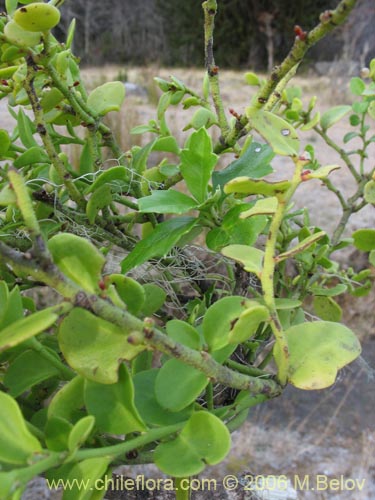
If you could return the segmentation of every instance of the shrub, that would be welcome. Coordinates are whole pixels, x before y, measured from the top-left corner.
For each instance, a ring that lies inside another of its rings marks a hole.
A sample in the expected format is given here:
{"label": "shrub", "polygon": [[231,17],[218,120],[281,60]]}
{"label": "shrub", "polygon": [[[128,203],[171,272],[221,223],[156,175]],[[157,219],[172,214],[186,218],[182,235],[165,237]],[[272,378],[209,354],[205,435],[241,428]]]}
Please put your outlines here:
{"label": "shrub", "polygon": [[[371,286],[371,270],[342,269],[332,257],[333,252],[353,244],[369,254],[374,266],[375,229],[358,229],[350,239],[341,237],[351,214],[374,202],[374,167],[365,168],[366,151],[375,138],[367,122],[375,119],[375,62],[350,84],[355,104],[336,106],[320,116],[314,98],[305,109],[298,89],[287,86],[309,47],[347,17],[356,0],[341,0],[336,10],[323,13],[317,26],[308,33],[296,26],[296,40],[287,58],[265,80],[247,72],[246,81],[258,89],[242,115],[232,110],[228,122],[220,92],[219,71],[212,54],[216,0],[204,1],[206,72],[201,93],[196,93],[176,78],[155,80],[162,92],[155,119],[132,130],[134,134],[152,134],[149,143],[122,152],[102,117],[119,110],[125,97],[123,82],[107,82],[86,93],[78,62],[71,49],[75,26],[73,21],[64,44],[58,43],[49,30],[58,22],[60,1],[30,3],[7,0],[7,13],[1,16],[1,99],[7,99],[15,125],[13,132],[0,130],[1,179],[0,266],[0,344],[2,373],[0,399],[0,498],[18,498],[29,480],[42,473],[50,480],[87,480],[86,490],[66,490],[63,498],[102,498],[98,483],[112,465],[153,462],[176,481],[202,472],[207,464],[218,464],[230,450],[230,433],[244,422],[251,407],[281,394],[288,383],[305,390],[326,388],[333,384],[338,370],[360,355],[360,345],[354,333],[341,323],[341,310],[334,297],[347,292],[357,296],[368,292]],[[293,211],[292,197],[302,182],[320,181],[339,198],[343,213],[332,236],[314,226],[305,210]],[[308,129],[317,133],[339,154],[353,176],[357,192],[347,200],[328,176],[338,165],[319,165],[312,147],[301,154],[299,136]],[[182,146],[168,129],[168,109],[177,106],[197,108],[185,129],[193,131]],[[358,138],[361,147],[349,152],[329,138],[329,128],[349,114],[353,130],[343,138],[345,145]],[[277,155],[289,157],[294,166],[293,178],[270,181],[271,163]],[[79,163],[69,164],[66,146],[80,146]],[[111,261],[121,251],[121,270],[110,271]],[[221,135],[216,145],[209,132],[218,128]],[[161,152],[164,159],[154,165],[154,151]],[[315,317],[305,316],[312,299]],[[108,151],[115,164],[103,160]],[[265,141],[252,139],[255,130]],[[216,169],[220,157],[227,166]]]}

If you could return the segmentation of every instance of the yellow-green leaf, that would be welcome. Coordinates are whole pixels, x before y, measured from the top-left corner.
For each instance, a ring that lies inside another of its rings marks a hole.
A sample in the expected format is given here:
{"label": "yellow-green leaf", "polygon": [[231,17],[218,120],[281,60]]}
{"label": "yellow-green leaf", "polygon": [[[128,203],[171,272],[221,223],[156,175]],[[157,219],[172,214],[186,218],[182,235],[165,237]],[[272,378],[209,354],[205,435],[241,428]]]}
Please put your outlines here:
{"label": "yellow-green leaf", "polygon": [[4,392],[0,392],[0,463],[16,465],[26,465],[31,456],[35,453],[39,453],[42,449],[39,442],[28,430],[24,419],[20,409],[16,401],[10,396]]}
{"label": "yellow-green leaf", "polygon": [[287,156],[294,156],[298,155],[300,143],[296,130],[284,119],[268,111],[260,110],[254,112],[253,108],[247,108],[246,112],[251,125],[271,146],[275,153]]}
{"label": "yellow-green leaf", "polygon": [[118,381],[118,369],[123,360],[130,360],[146,347],[139,345],[135,346],[128,343],[127,338],[131,333],[80,308],[74,308],[61,324],[59,331],[59,341],[61,349],[69,365],[86,378],[102,384],[112,384]]}
{"label": "yellow-green leaf", "polygon": [[241,263],[246,271],[254,273],[260,276],[262,270],[262,266],[264,254],[262,250],[244,245],[230,245],[224,248],[220,251],[224,256],[228,257]]}
{"label": "yellow-green leaf", "polygon": [[233,193],[247,195],[257,194],[261,194],[265,196],[273,196],[279,193],[285,192],[290,186],[290,181],[286,180],[277,181],[273,182],[262,179],[254,179],[247,177],[238,177],[225,184],[224,188],[224,192],[227,194]]}
{"label": "yellow-green leaf", "polygon": [[[322,389],[330,386],[335,382],[337,371],[358,357],[361,352],[361,346],[355,334],[347,327],[338,323],[326,321],[315,321],[317,322],[304,323],[293,326],[286,330],[285,334],[289,348],[289,381],[295,386],[301,389],[310,390]],[[279,365],[282,359],[282,354],[278,343],[276,343],[273,352],[276,363]]]}
{"label": "yellow-green leaf", "polygon": [[123,83],[119,81],[108,82],[94,89],[89,95],[87,101],[87,105],[95,112],[100,115],[104,115],[112,111],[119,111],[125,98],[125,87]]}

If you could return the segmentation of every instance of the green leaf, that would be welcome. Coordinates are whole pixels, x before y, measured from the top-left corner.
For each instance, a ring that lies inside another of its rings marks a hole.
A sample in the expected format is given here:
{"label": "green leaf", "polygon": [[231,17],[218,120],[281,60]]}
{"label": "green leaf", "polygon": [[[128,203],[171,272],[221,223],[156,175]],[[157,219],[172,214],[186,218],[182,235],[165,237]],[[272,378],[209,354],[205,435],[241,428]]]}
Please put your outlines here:
{"label": "green leaf", "polygon": [[195,401],[207,385],[209,381],[206,375],[194,368],[176,359],[170,359],[160,368],[155,383],[155,393],[158,403],[164,408],[170,411],[175,412],[181,411]]}
{"label": "green leaf", "polygon": [[375,204],[375,180],[371,180],[367,182],[364,188],[364,198],[366,202],[371,204]]}
{"label": "green leaf", "polygon": [[71,421],[75,422],[77,420],[81,417],[81,413],[80,409],[84,406],[84,400],[83,396],[84,386],[84,378],[78,375],[62,387],[53,397],[48,407],[48,418],[58,417],[70,422]]}
{"label": "green leaf", "polygon": [[255,301],[251,301],[247,305],[246,310],[241,313],[230,332],[228,339],[229,343],[239,344],[245,341],[255,334],[259,325],[269,319],[269,312],[267,308]]}
{"label": "green leaf", "polygon": [[320,124],[323,130],[326,130],[332,126],[341,119],[351,110],[351,106],[347,105],[340,105],[332,108],[325,112],[321,117]]}
{"label": "green leaf", "polygon": [[51,417],[47,422],[44,430],[45,434],[46,443],[49,450],[56,451],[63,451],[68,450],[68,441],[70,433],[74,426],[68,421],[60,417]]}
{"label": "green leaf", "polygon": [[267,224],[267,217],[259,216],[246,220],[242,219],[242,215],[246,209],[251,205],[247,204],[241,204],[235,206],[228,211],[225,215],[222,222],[221,227],[217,227],[209,231],[206,236],[206,243],[209,248],[215,251],[219,251],[224,247],[230,244],[234,244],[253,245],[256,241],[259,235],[264,229]]}
{"label": "green leaf", "polygon": [[11,145],[11,141],[9,135],[7,131],[3,129],[0,129],[0,155],[1,157],[5,155],[8,150],[10,145]]}
{"label": "green leaf", "polygon": [[343,140],[344,144],[346,144],[353,139],[359,136],[360,134],[357,132],[348,132],[348,133],[344,135]]}
{"label": "green leaf", "polygon": [[369,255],[369,263],[373,266],[375,267],[375,250],[372,250]]}
{"label": "green leaf", "polygon": [[39,44],[41,39],[42,33],[38,32],[34,32],[28,31],[19,26],[14,20],[10,20],[5,26],[4,30],[4,34],[7,41],[23,49],[28,48],[35,46]]}
{"label": "green leaf", "polygon": [[152,150],[155,151],[164,151],[176,154],[177,156],[180,152],[180,149],[177,142],[175,137],[171,136],[166,136],[168,137],[162,137],[158,138],[155,142],[152,143]]}
{"label": "green leaf", "polygon": [[15,400],[9,395],[0,391],[0,463],[16,465],[26,465],[33,454],[36,454],[42,451],[40,443],[28,430],[20,409]]}
{"label": "green leaf", "polygon": [[15,22],[24,29],[33,32],[44,32],[48,31],[57,25],[60,19],[60,11],[53,5],[36,2],[33,2],[24,7],[17,9],[13,17]]}
{"label": "green leaf", "polygon": [[240,218],[243,219],[258,215],[268,215],[272,216],[276,212],[278,204],[278,201],[276,197],[268,197],[270,198],[261,199],[257,200],[255,204],[252,208],[241,213]]}
{"label": "green leaf", "polygon": [[360,250],[368,252],[375,249],[375,229],[360,229],[351,234],[354,239],[354,245]]}
{"label": "green leaf", "polygon": [[30,119],[24,112],[22,108],[20,108],[18,113],[17,120],[18,129],[21,141],[23,145],[27,148],[37,147],[39,146],[32,135],[36,132],[34,124],[32,123]]}
{"label": "green leaf", "polygon": [[7,283],[3,282],[0,282],[0,296],[1,300],[0,305],[0,330],[4,329],[9,325],[19,320],[23,319],[23,307],[22,298],[18,286],[15,286],[9,294]]}
{"label": "green leaf", "polygon": [[246,83],[251,86],[260,86],[261,83],[259,78],[255,73],[251,72],[246,72],[244,76],[245,76]]}
{"label": "green leaf", "polygon": [[150,196],[141,198],[138,203],[140,212],[149,213],[164,213],[183,214],[197,207],[197,202],[188,196],[175,190],[170,189],[166,191],[154,190]]}
{"label": "green leaf", "polygon": [[226,346],[229,342],[230,336],[232,331],[240,317],[252,303],[246,298],[239,296],[232,296],[230,297],[224,297],[209,307],[203,319],[202,327],[204,337],[209,347],[211,352],[218,350]]}
{"label": "green leaf", "polygon": [[197,330],[191,325],[183,321],[179,320],[170,320],[166,325],[166,330],[169,337],[178,342],[193,349],[198,350],[201,348],[201,339],[199,334]]}
{"label": "green leaf", "polygon": [[86,290],[92,293],[98,292],[99,288],[98,284],[100,280],[103,267],[105,263],[105,257],[89,241],[84,238],[68,233],[59,233],[51,238],[48,243],[48,247],[55,263],[62,272],[69,278]]}
{"label": "green leaf", "polygon": [[326,179],[330,174],[332,171],[342,168],[338,165],[329,165],[322,167],[308,173],[303,173],[303,178],[304,180],[313,179]]}
{"label": "green leaf", "polygon": [[[289,346],[290,358],[289,379],[292,384],[300,389],[311,390],[322,389],[330,386],[334,383],[338,370],[354,360],[360,355],[361,347],[357,338],[351,330],[345,326],[337,323],[326,321],[317,321],[293,326],[284,332]],[[277,364],[280,363],[281,355],[279,344],[275,344],[273,353]]]}
{"label": "green leaf", "polygon": [[[89,141],[86,141],[81,150],[79,161],[79,172],[81,176],[85,174],[94,172],[94,159],[92,155],[91,146]],[[113,169],[109,169],[101,174],[96,179],[92,185],[86,190],[87,193],[91,192],[103,185],[103,181],[98,181],[104,175],[110,175],[106,173]],[[99,184],[94,188],[94,185],[98,182]],[[116,168],[125,168],[123,167],[113,167]]]}
{"label": "green leaf", "polygon": [[[120,190],[128,186],[128,176],[126,167],[122,166],[116,166],[118,167],[113,167],[101,173],[86,191],[86,195],[96,190],[102,186],[107,184],[111,186],[115,190]],[[82,170],[82,168],[79,169]]]}
{"label": "green leaf", "polygon": [[370,102],[368,109],[368,113],[371,118],[375,120],[375,102],[374,100]]}
{"label": "green leaf", "polygon": [[352,126],[358,126],[361,122],[361,118],[357,114],[353,114],[349,116],[349,121]]}
{"label": "green leaf", "polygon": [[123,363],[119,369],[119,376],[118,381],[114,384],[101,384],[88,380],[85,381],[85,389],[84,396],[86,407],[89,413],[95,417],[95,422],[97,427],[100,431],[115,434],[126,434],[134,432],[144,432],[146,428],[134,404],[134,389],[132,379],[125,365]]}
{"label": "green leaf", "polygon": [[321,116],[320,113],[321,112],[317,112],[311,120],[303,125],[300,129],[302,131],[306,131],[310,130],[316,126],[320,121]]}
{"label": "green leaf", "polygon": [[145,303],[146,297],[145,289],[138,282],[131,278],[120,274],[113,274],[108,276],[109,282],[114,284],[116,290],[118,294],[122,300],[127,306],[128,310],[131,314],[137,315],[142,309]]}
{"label": "green leaf", "polygon": [[209,109],[203,108],[196,110],[188,125],[184,127],[183,132],[191,128],[198,130],[203,127],[208,128],[217,123],[217,117],[215,113]]}
{"label": "green leaf", "polygon": [[86,214],[88,218],[90,224],[94,224],[97,215],[100,210],[105,207],[109,205],[113,200],[111,187],[107,184],[101,186],[101,187],[94,191],[89,200],[86,207]]}
{"label": "green leaf", "polygon": [[136,374],[133,379],[135,390],[135,401],[136,407],[140,414],[142,419],[149,425],[169,425],[186,420],[190,417],[193,411],[193,405],[188,406],[179,412],[173,412],[162,407],[156,399],[155,390],[155,383],[159,370],[160,369],[150,369]]}
{"label": "green leaf", "polygon": [[275,305],[277,310],[287,310],[296,308],[302,305],[300,300],[284,298],[276,298],[275,301]]}
{"label": "green leaf", "polygon": [[18,168],[31,165],[38,163],[51,163],[51,161],[45,150],[40,147],[35,146],[29,149],[20,155],[14,162],[14,166]]}
{"label": "green leaf", "polygon": [[27,350],[23,352],[12,361],[4,376],[4,384],[9,390],[9,394],[14,397],[18,397],[19,396],[28,389],[41,382],[55,376],[59,376],[59,370],[56,368],[47,360],[37,352],[31,350]]}
{"label": "green leaf", "polygon": [[317,296],[335,296],[339,295],[343,293],[348,289],[347,285],[343,284],[338,284],[335,286],[330,288],[326,288],[315,286],[311,288],[311,293],[312,293]]}
{"label": "green leaf", "polygon": [[281,262],[286,259],[293,257],[303,252],[309,248],[326,235],[325,231],[320,231],[309,236],[287,251],[277,256],[276,259],[277,262]]}
{"label": "green leaf", "polygon": [[94,427],[95,423],[95,418],[90,415],[82,418],[77,422],[75,424],[71,430],[68,439],[68,448],[70,452],[73,452],[83,444],[89,436]]}
{"label": "green leaf", "polygon": [[53,88],[44,92],[42,97],[40,100],[40,104],[42,107],[44,112],[47,113],[57,106],[64,99],[64,95],[60,92],[60,90],[55,87],[51,87]]}
{"label": "green leaf", "polygon": [[125,98],[125,87],[123,83],[119,81],[108,82],[94,89],[89,95],[87,101],[87,105],[96,113],[100,115],[104,115],[112,111],[119,111]]}
{"label": "green leaf", "polygon": [[167,297],[166,293],[162,288],[155,284],[151,283],[146,283],[143,287],[145,295],[145,300],[140,312],[144,316],[150,316],[159,310],[163,305]]}
{"label": "green leaf", "polygon": [[186,148],[181,151],[181,163],[180,170],[190,192],[200,204],[206,200],[207,194],[207,190],[212,171],[218,160],[218,156],[212,152],[212,141],[205,128],[202,128],[192,134],[186,144]]}
{"label": "green leaf", "polygon": [[56,306],[43,310],[25,317],[14,322],[0,331],[0,352],[15,346],[27,340],[44,331],[55,323],[59,316],[59,315],[56,311]]}
{"label": "green leaf", "polygon": [[355,77],[350,80],[350,88],[351,92],[355,95],[360,96],[366,88],[366,86],[362,79],[358,77]]}
{"label": "green leaf", "polygon": [[227,183],[233,179],[244,176],[254,178],[260,178],[273,172],[273,170],[270,164],[275,155],[270,146],[266,144],[261,144],[253,142],[240,157],[240,158],[231,163],[225,168],[218,172],[214,172],[212,177],[214,188],[218,185],[222,187]]}
{"label": "green leaf", "polygon": [[61,349],[69,365],[87,379],[104,384],[112,384],[118,381],[118,369],[123,360],[130,360],[145,348],[141,345],[135,346],[128,343],[127,338],[131,333],[80,308],[74,308],[61,324],[59,331],[59,341]]}
{"label": "green leaf", "polygon": [[169,251],[178,241],[182,236],[190,231],[196,223],[196,219],[192,217],[181,217],[170,219],[156,226],[152,233],[138,243],[130,253],[122,262],[122,272],[126,273],[135,267],[140,265],[152,258],[165,256]]}
{"label": "green leaf", "polygon": [[225,256],[241,263],[246,271],[254,273],[259,277],[262,271],[262,267],[264,252],[256,248],[243,245],[229,245],[221,250],[221,253]]}
{"label": "green leaf", "polygon": [[270,181],[254,179],[246,177],[237,177],[227,183],[224,187],[224,192],[227,194],[233,193],[246,195],[261,194],[265,196],[273,196],[279,193],[285,192],[289,189],[290,185],[290,181],[286,180],[274,181],[275,182]]}
{"label": "green leaf", "polygon": [[10,205],[16,205],[17,203],[17,198],[15,193],[13,189],[11,189],[10,185],[6,184],[2,190],[0,192],[0,206],[2,206],[6,207]]}
{"label": "green leaf", "polygon": [[294,156],[298,155],[300,144],[297,132],[289,123],[282,118],[270,112],[262,110],[258,110],[255,112],[251,109],[247,107],[247,115],[251,125],[269,144],[275,153],[277,154],[289,156]]}
{"label": "green leaf", "polygon": [[329,296],[315,296],[313,302],[314,310],[317,316],[324,320],[338,322],[340,322],[342,318],[342,310],[340,306]]}
{"label": "green leaf", "polygon": [[[62,500],[94,500],[94,496],[97,492],[96,488],[99,483],[98,480],[106,473],[112,457],[104,457],[102,458],[90,458],[76,464],[72,467],[66,478],[67,484],[71,484],[71,487],[64,490]],[[104,478],[101,484],[105,484]],[[82,484],[84,484],[85,488],[82,488]]]}
{"label": "green leaf", "polygon": [[19,0],[5,0],[5,5],[7,13],[11,16],[15,11],[17,7],[18,1]]}
{"label": "green leaf", "polygon": [[230,450],[231,442],[230,434],[224,423],[217,417],[207,412],[200,411],[193,414],[177,438],[167,442],[159,444],[155,451],[155,463],[162,472],[175,477],[186,477],[198,474],[204,470],[207,465],[214,465],[222,461]]}

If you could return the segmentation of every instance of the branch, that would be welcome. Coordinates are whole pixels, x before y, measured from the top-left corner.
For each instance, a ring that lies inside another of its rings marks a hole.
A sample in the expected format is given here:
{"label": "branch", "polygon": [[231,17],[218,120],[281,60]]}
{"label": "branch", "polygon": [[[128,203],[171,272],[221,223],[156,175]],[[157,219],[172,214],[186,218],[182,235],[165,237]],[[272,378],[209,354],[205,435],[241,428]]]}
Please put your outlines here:
{"label": "branch", "polygon": [[204,12],[205,21],[204,23],[205,45],[205,64],[209,79],[211,93],[218,118],[219,125],[224,138],[229,132],[229,125],[225,113],[220,91],[219,76],[219,69],[215,63],[213,49],[213,44],[214,22],[217,11],[217,0],[206,0],[202,5]]}
{"label": "branch", "polygon": [[143,321],[133,316],[126,311],[115,306],[111,302],[96,295],[90,295],[64,276],[51,261],[47,267],[46,262],[40,262],[29,254],[28,257],[0,242],[0,253],[16,273],[24,273],[50,286],[75,305],[87,309],[96,315],[133,333],[129,336],[128,343],[134,343],[136,336],[138,342],[144,343],[152,348],[179,359],[185,363],[198,369],[213,381],[241,390],[247,390],[254,394],[262,394],[270,398],[278,396],[281,392],[281,388],[275,381],[262,379],[245,375],[229,369],[218,363],[206,351],[196,351],[176,342],[154,327],[152,319]]}
{"label": "branch", "polygon": [[[308,33],[303,32],[303,36],[297,36],[289,53],[281,64],[274,68],[269,78],[255,96],[252,102],[252,106],[256,109],[261,109],[268,103],[280,82],[284,79],[285,85],[293,75],[293,68],[297,68],[303,59],[308,49],[314,45],[323,38],[336,27],[343,24],[359,0],[342,0],[335,10],[323,12],[320,16],[320,23]],[[219,153],[228,148],[232,148],[243,133],[243,128],[238,133],[232,128],[227,135],[215,146],[215,152]],[[246,117],[242,117],[241,123],[245,128],[249,121]],[[279,97],[276,93],[273,97],[279,99]]]}

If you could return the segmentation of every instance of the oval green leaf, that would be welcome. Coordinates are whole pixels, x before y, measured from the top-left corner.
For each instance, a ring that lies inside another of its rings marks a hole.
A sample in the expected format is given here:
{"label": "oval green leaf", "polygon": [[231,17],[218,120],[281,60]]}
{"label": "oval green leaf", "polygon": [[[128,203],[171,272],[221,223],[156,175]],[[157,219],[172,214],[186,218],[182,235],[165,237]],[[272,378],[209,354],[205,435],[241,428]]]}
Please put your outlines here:
{"label": "oval green leaf", "polygon": [[261,194],[265,196],[273,196],[284,192],[288,190],[290,186],[290,181],[286,180],[276,181],[267,181],[263,179],[254,179],[246,177],[238,177],[225,184],[224,188],[224,192],[227,194],[233,193],[246,195]]}
{"label": "oval green leaf", "polygon": [[251,305],[251,301],[241,296],[232,296],[230,297],[224,297],[209,307],[203,319],[202,327],[204,337],[211,351],[215,351],[225,347],[228,343],[231,332],[242,313],[244,313],[249,305]]}
{"label": "oval green leaf", "polygon": [[175,412],[181,411],[195,401],[195,400],[208,384],[208,377],[198,370],[190,366],[185,364],[177,359],[170,359],[160,369],[155,382],[155,393],[158,403],[164,408],[170,411]]}
{"label": "oval green leaf", "polygon": [[15,346],[36,335],[44,331],[55,323],[59,316],[58,310],[55,306],[30,315],[12,323],[0,332],[0,352]]}
{"label": "oval green leaf", "polygon": [[15,11],[13,18],[15,22],[25,30],[32,32],[48,31],[57,25],[60,19],[60,11],[52,5],[44,3],[35,2],[27,5],[27,7],[22,7]]}
{"label": "oval green leaf", "polygon": [[199,473],[205,469],[206,465],[214,465],[222,461],[230,450],[231,442],[230,434],[224,423],[217,417],[207,412],[200,411],[193,414],[176,439],[167,442],[159,444],[155,451],[155,464],[165,473],[175,477],[188,477]]}
{"label": "oval green leaf", "polygon": [[156,226],[152,233],[138,243],[130,253],[122,262],[122,272],[126,273],[135,267],[154,257],[164,257],[168,252],[178,241],[182,236],[190,231],[196,223],[196,219],[192,217],[179,217],[177,218],[170,219]]}
{"label": "oval green leaf", "polygon": [[201,347],[201,339],[199,334],[197,330],[191,325],[183,321],[179,320],[172,320],[167,323],[166,328],[167,333],[169,337],[178,342],[192,349],[199,350]]}
{"label": "oval green leaf", "polygon": [[166,191],[154,190],[150,196],[141,198],[138,203],[140,212],[147,213],[162,213],[183,214],[197,207],[197,202],[188,196],[175,190],[170,189]]}
{"label": "oval green leaf", "polygon": [[39,44],[41,42],[42,32],[34,32],[28,31],[24,29],[18,24],[12,20],[7,23],[4,29],[4,34],[7,40],[13,44],[19,47],[32,47]]}
{"label": "oval green leaf", "polygon": [[84,417],[77,422],[75,424],[71,430],[69,435],[68,442],[68,448],[70,452],[74,452],[78,448],[85,442],[94,427],[95,422],[95,418],[90,415]]}
{"label": "oval green leaf", "polygon": [[118,381],[114,384],[102,384],[87,380],[85,382],[84,396],[86,407],[89,413],[95,417],[96,426],[100,431],[115,434],[127,434],[133,432],[144,432],[146,428],[134,404],[134,388],[132,379],[125,365],[121,364],[119,371],[119,376]]}
{"label": "oval green leaf", "polygon": [[116,290],[122,301],[126,304],[128,309],[131,314],[137,315],[142,309],[145,304],[146,296],[145,288],[132,278],[119,274],[113,274],[107,277],[110,283],[114,284]]}
{"label": "oval green leaf", "polygon": [[375,229],[360,229],[356,231],[352,234],[354,240],[354,244],[358,249],[363,251],[368,252],[375,249]]}
{"label": "oval green leaf", "polygon": [[[289,361],[289,381],[295,386],[301,389],[310,390],[322,389],[330,386],[335,382],[337,371],[358,357],[361,352],[361,346],[355,334],[348,328],[341,324],[325,321],[315,321],[317,322],[304,323],[293,326],[284,332],[288,343],[290,356]],[[278,344],[275,344],[273,353],[277,365],[281,360],[281,352]]]}
{"label": "oval green leaf", "polygon": [[123,83],[119,81],[108,82],[94,89],[88,97],[87,102],[88,107],[98,114],[100,115],[104,115],[112,111],[119,111],[125,98],[125,87]]}
{"label": "oval green leaf", "polygon": [[268,321],[269,317],[269,312],[267,308],[255,301],[251,301],[247,305],[247,309],[240,315],[229,335],[228,339],[229,343],[239,344],[245,341],[255,334],[258,327],[261,323]]}
{"label": "oval green leaf", "polygon": [[375,180],[371,180],[367,182],[364,188],[364,198],[367,203],[374,204],[375,206]]}
{"label": "oval green leaf", "polygon": [[340,105],[332,108],[325,112],[322,116],[320,120],[320,124],[323,130],[326,130],[332,126],[347,114],[352,108],[348,105]]}
{"label": "oval green leaf", "polygon": [[221,253],[225,256],[241,263],[246,271],[254,273],[259,277],[262,271],[262,267],[264,252],[254,247],[250,247],[245,245],[238,245],[230,245],[222,249]]}
{"label": "oval green leaf", "polygon": [[78,375],[62,387],[53,397],[48,407],[48,418],[56,417],[64,419],[70,422],[75,422],[82,416],[81,409],[84,405],[83,390],[84,392],[84,378]]}
{"label": "oval green leaf", "polygon": [[268,111],[260,110],[254,113],[252,109],[248,108],[246,111],[251,125],[270,145],[276,154],[288,156],[295,156],[299,154],[300,142],[296,130],[284,119]]}
{"label": "oval green leaf", "polygon": [[161,406],[156,398],[155,391],[155,383],[159,370],[157,369],[151,369],[137,373],[133,378],[135,393],[135,405],[142,419],[149,425],[158,425],[160,426],[169,425],[186,420],[190,417],[193,411],[193,405],[191,405],[178,412],[173,412]]}
{"label": "oval green leaf", "polygon": [[105,261],[104,256],[87,240],[73,234],[65,233],[61,233],[52,237],[47,244],[55,263],[64,274],[86,290],[92,293],[98,292],[99,288],[98,284],[101,278],[101,274]]}
{"label": "oval green leaf", "polygon": [[25,350],[12,361],[4,376],[4,384],[9,390],[9,394],[14,397],[18,397],[24,392],[40,382],[59,375],[59,370],[47,360],[37,352],[30,350]]}
{"label": "oval green leaf", "polygon": [[0,391],[0,462],[7,464],[18,465],[26,465],[31,456],[42,451],[40,443],[28,430],[24,419],[20,409],[15,400],[9,395]]}
{"label": "oval green leaf", "polygon": [[315,296],[313,301],[313,305],[315,313],[319,317],[323,320],[329,321],[340,322],[342,318],[342,309],[332,297],[328,296]]}
{"label": "oval green leaf", "polygon": [[118,381],[118,369],[123,360],[130,360],[145,348],[141,345],[135,346],[128,343],[127,338],[130,333],[119,327],[100,318],[81,308],[74,308],[61,324],[59,331],[59,341],[62,352],[70,366],[87,379],[104,384],[112,384]]}

